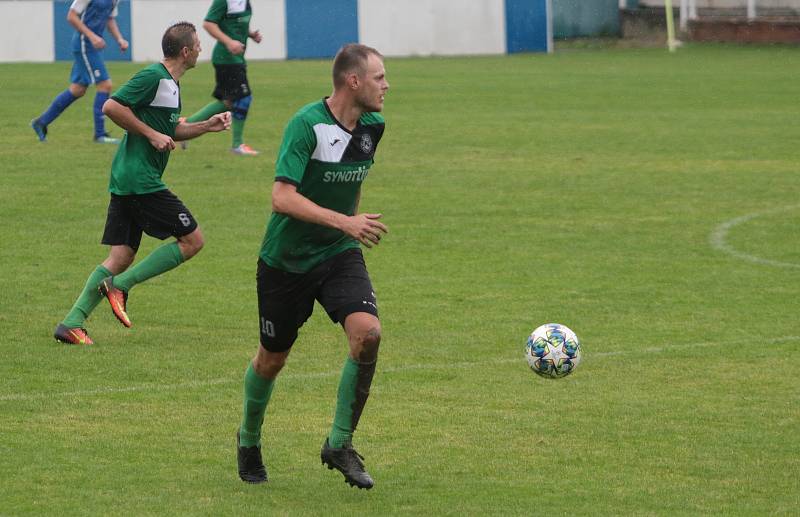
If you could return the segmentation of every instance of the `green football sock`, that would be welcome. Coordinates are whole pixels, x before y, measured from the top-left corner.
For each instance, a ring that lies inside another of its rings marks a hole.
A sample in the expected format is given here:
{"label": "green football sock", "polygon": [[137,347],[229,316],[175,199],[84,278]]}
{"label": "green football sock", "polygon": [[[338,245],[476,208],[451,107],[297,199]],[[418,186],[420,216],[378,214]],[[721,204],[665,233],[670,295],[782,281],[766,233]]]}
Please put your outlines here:
{"label": "green football sock", "polygon": [[186,121],[190,123],[201,122],[206,120],[215,114],[223,112],[227,109],[224,103],[218,100],[215,100],[202,108],[198,111],[187,118]]}
{"label": "green football sock", "polygon": [[338,389],[337,402],[333,425],[328,438],[329,445],[334,448],[341,448],[346,444],[351,443],[353,434],[356,428],[368,396],[370,387],[375,370],[376,361],[369,363],[358,363],[348,355],[344,365]]}
{"label": "green football sock", "polygon": [[266,410],[274,385],[274,379],[264,378],[257,374],[251,362],[248,367],[244,379],[244,396],[243,417],[239,432],[240,445],[247,447],[260,445],[261,430]]}
{"label": "green football sock", "polygon": [[62,323],[66,326],[72,328],[82,327],[85,320],[103,298],[98,289],[100,282],[105,278],[111,275],[111,272],[100,264],[89,276],[83,290]]}
{"label": "green football sock", "polygon": [[135,285],[143,282],[153,277],[164,273],[180,265],[184,260],[177,241],[161,246],[157,248],[141,261],[133,267],[113,278],[113,283],[115,287],[124,291],[128,291]]}
{"label": "green football sock", "polygon": [[235,148],[243,143],[243,133],[245,121],[237,118],[233,118],[231,126],[232,132],[232,147]]}

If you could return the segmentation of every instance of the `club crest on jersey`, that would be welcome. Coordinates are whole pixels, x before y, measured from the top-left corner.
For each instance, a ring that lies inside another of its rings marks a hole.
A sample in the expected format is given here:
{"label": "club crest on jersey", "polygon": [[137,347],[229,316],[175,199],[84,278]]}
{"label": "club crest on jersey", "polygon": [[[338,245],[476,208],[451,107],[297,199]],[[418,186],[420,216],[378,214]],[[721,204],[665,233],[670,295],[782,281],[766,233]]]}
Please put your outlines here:
{"label": "club crest on jersey", "polygon": [[368,154],[372,151],[373,147],[373,143],[371,137],[367,132],[361,136],[360,143],[360,147],[362,151],[366,154]]}

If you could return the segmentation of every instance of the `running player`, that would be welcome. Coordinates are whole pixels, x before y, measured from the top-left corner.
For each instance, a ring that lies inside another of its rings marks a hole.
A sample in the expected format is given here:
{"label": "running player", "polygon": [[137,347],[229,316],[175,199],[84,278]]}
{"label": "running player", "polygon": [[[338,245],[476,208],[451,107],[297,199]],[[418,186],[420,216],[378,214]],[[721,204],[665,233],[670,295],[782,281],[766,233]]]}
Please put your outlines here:
{"label": "running player", "polygon": [[[203,246],[203,236],[193,215],[162,181],[162,176],[176,141],[194,138],[208,132],[222,131],[230,127],[230,112],[216,114],[204,122],[190,123],[178,121],[181,107],[179,80],[187,70],[194,67],[201,49],[195,26],[187,22],[180,22],[167,29],[162,40],[164,59],[141,70],[119,89],[103,107],[103,111],[126,132],[113,160],[109,188],[111,195],[102,243],[110,246],[110,252],[106,260],[91,273],[79,297],[63,321],[57,325],[53,336],[59,341],[75,344],[93,344],[84,326],[85,320],[105,295],[108,299],[115,315],[126,327],[132,326],[126,310],[127,294],[133,286],[172,269],[197,254]],[[128,269],[135,259],[143,232],[162,240],[172,236],[177,240],[157,248],[132,268]]]}
{"label": "running player", "polygon": [[212,54],[212,63],[215,69],[216,86],[212,96],[217,99],[186,119],[189,123],[208,119],[211,115],[228,110],[233,111],[231,153],[246,156],[255,156],[260,153],[242,141],[244,126],[252,100],[252,95],[247,76],[247,66],[244,55],[246,50],[248,38],[253,39],[257,44],[263,40],[259,30],[250,31],[250,21],[252,14],[250,0],[213,0],[202,26],[217,41]]}
{"label": "running player", "polygon": [[111,79],[105,66],[102,52],[106,44],[103,35],[107,27],[122,52],[127,51],[129,44],[121,34],[115,19],[118,9],[118,0],[74,0],[68,12],[67,20],[76,30],[72,39],[72,48],[74,59],[70,80],[71,84],[66,90],[57,95],[45,112],[31,121],[31,126],[41,142],[46,141],[48,126],[68,107],[76,100],[85,94],[89,85],[93,83],[96,87],[93,111],[94,125],[94,141],[98,143],[118,144],[121,140],[109,136],[105,129],[105,120],[102,108],[112,89]]}
{"label": "running player", "polygon": [[340,381],[333,426],[321,449],[321,461],[330,468],[339,470],[350,485],[370,489],[374,483],[352,445],[352,438],[366,402],[375,370],[381,334],[377,303],[359,244],[371,247],[379,243],[387,228],[380,220],[382,214],[358,213],[361,186],[372,166],[377,146],[384,132],[384,120],[380,113],[388,87],[382,57],[378,51],[363,45],[351,44],[343,47],[333,60],[333,95],[301,108],[288,123],[276,163],[276,176],[272,191],[272,211],[258,260],[257,283],[260,324],[260,347],[245,373],[243,418],[237,437],[239,475],[244,482],[263,483],[268,477],[261,455],[261,427],[276,377],[284,365],[300,328],[312,313],[315,300],[319,301],[333,322],[341,324],[349,342],[349,353],[345,360]]}

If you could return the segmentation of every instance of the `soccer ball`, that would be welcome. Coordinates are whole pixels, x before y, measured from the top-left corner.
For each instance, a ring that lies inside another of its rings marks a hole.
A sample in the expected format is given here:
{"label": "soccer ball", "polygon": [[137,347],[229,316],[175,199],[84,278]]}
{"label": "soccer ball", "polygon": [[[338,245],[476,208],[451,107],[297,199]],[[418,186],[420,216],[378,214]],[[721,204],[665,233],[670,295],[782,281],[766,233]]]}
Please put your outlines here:
{"label": "soccer ball", "polygon": [[548,378],[560,378],[572,373],[581,361],[581,348],[580,343],[575,333],[563,324],[549,323],[540,326],[534,330],[528,338],[525,350],[525,357],[531,369],[538,375]]}

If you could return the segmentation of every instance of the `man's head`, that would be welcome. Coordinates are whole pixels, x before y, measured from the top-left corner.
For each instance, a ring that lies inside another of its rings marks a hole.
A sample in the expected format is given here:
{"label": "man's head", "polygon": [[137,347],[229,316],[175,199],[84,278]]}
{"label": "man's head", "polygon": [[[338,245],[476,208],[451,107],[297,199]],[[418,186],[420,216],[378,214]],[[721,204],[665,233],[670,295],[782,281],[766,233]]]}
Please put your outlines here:
{"label": "man's head", "polygon": [[195,66],[201,49],[195,26],[191,23],[187,22],[178,22],[167,29],[162,38],[162,50],[165,58],[172,59],[178,59],[184,61],[187,69]]}
{"label": "man's head", "polygon": [[334,59],[332,76],[333,74],[334,91],[339,92],[346,92],[351,95],[357,105],[365,112],[378,112],[382,110],[385,94],[389,87],[386,78],[382,55],[376,49],[360,44],[348,44],[341,48]]}

